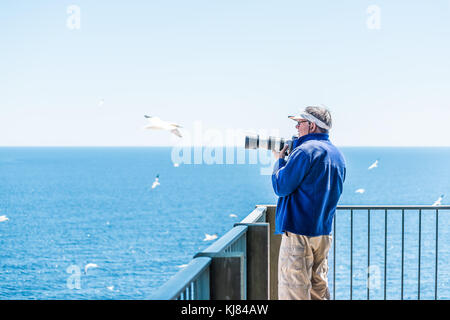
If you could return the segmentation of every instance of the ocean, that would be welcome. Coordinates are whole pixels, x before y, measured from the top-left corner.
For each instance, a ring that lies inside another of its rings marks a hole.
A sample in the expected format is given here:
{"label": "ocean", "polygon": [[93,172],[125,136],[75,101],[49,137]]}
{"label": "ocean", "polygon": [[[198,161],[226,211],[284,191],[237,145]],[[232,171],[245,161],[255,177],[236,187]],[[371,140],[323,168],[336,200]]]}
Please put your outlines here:
{"label": "ocean", "polygon": [[[234,162],[221,164],[174,164],[170,147],[1,147],[0,152],[0,216],[7,216],[0,225],[0,299],[147,299],[197,253],[212,243],[204,240],[206,233],[222,235],[251,212],[257,204],[275,204],[277,199],[272,190],[270,175],[262,174],[268,164]],[[450,203],[450,148],[364,147],[341,147],[347,163],[347,176],[340,205],[431,205],[443,194],[442,205]],[[367,213],[354,213],[353,299],[365,299],[367,260]],[[422,212],[421,298],[434,299],[434,284],[435,212]],[[384,212],[372,212],[371,221],[371,285],[371,298],[382,298],[384,281]],[[411,300],[417,298],[417,255],[418,213],[412,212],[405,215],[405,270],[404,297]],[[337,217],[337,238],[336,299],[348,299],[349,295],[349,214],[341,211]],[[400,295],[400,262],[401,212],[389,214],[388,247],[388,299],[398,299]],[[439,274],[438,299],[450,299],[449,213],[442,211],[439,217]],[[378,164],[377,168],[367,169],[376,159]],[[331,291],[333,284],[331,266],[329,275]],[[160,184],[151,188],[158,174]],[[244,151],[248,158],[257,151]]]}

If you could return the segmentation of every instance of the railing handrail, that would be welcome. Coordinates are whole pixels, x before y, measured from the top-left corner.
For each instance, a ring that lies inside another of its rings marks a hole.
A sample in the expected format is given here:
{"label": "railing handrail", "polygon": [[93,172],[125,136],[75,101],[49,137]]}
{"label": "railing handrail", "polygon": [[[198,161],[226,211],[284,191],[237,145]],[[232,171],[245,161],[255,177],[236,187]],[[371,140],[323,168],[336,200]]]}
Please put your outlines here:
{"label": "railing handrail", "polygon": [[384,209],[391,210],[403,210],[401,209],[410,210],[439,210],[443,209],[446,210],[450,209],[450,205],[441,205],[437,206],[427,205],[338,205],[337,208],[339,210],[386,210]]}
{"label": "railing handrail", "polygon": [[172,300],[176,298],[188,285],[194,281],[208,268],[211,263],[212,258],[206,257],[199,257],[192,260],[186,267],[175,274],[175,276],[168,280],[163,286],[159,288],[157,292],[153,297],[159,300]]}
{"label": "railing handrail", "polygon": [[257,208],[255,209],[241,221],[240,222],[241,224],[250,223],[254,223],[258,221],[263,217],[266,212],[267,208],[264,206],[257,206]]}
{"label": "railing handrail", "polygon": [[194,255],[194,258],[203,256],[207,255],[211,256],[211,254],[216,254],[221,252],[238,240],[242,234],[246,232],[248,228],[247,226],[236,226],[231,229],[224,235],[208,247],[202,251]]}

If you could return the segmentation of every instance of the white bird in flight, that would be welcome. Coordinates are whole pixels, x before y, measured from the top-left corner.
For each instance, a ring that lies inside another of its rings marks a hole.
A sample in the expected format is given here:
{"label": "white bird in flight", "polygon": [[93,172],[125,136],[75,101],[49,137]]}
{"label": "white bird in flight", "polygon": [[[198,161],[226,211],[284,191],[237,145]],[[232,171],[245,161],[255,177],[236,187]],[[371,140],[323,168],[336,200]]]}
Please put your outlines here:
{"label": "white bird in flight", "polygon": [[9,220],[9,219],[6,215],[2,215],[1,217],[0,215],[0,222],[4,222]]}
{"label": "white bird in flight", "polygon": [[235,214],[230,214],[229,217],[233,218],[237,218],[237,215]]}
{"label": "white bird in flight", "polygon": [[372,165],[368,167],[368,170],[370,170],[374,168],[378,167],[378,160],[376,160]]}
{"label": "white bird in flight", "polygon": [[98,266],[97,264],[93,263],[89,263],[87,264],[86,264],[84,268],[85,274],[87,274],[88,269],[91,268],[97,268]]}
{"label": "white bird in flight", "polygon": [[203,241],[211,241],[217,239],[218,235],[216,234],[212,234],[214,235],[206,234],[205,232],[205,239],[204,237]]}
{"label": "white bird in flight", "polygon": [[155,179],[155,180],[152,185],[152,189],[153,189],[160,185],[159,180],[159,175],[158,173]]}
{"label": "white bird in flight", "polygon": [[144,117],[148,119],[149,123],[144,128],[144,129],[165,130],[172,132],[174,134],[179,137],[183,137],[178,129],[178,128],[182,128],[181,126],[175,123],[171,123],[161,120],[160,118],[146,115]]}
{"label": "white bird in flight", "polygon": [[440,206],[441,204],[442,198],[443,200],[444,195],[442,194],[433,204],[432,206]]}
{"label": "white bird in flight", "polygon": [[365,192],[365,189],[359,188],[361,189],[358,189],[354,192],[356,193],[360,193],[361,194]]}

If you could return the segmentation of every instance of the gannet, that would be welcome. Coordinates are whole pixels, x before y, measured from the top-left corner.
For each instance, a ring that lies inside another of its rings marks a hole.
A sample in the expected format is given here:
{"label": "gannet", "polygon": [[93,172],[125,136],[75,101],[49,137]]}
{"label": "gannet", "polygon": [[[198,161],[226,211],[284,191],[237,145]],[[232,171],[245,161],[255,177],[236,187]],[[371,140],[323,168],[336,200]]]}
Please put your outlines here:
{"label": "gannet", "polygon": [[156,188],[159,184],[160,186],[159,179],[159,175],[158,173],[155,179],[155,180],[152,185],[152,189]]}
{"label": "gannet", "polygon": [[161,120],[160,118],[146,115],[143,117],[147,118],[149,122],[147,126],[144,127],[144,129],[165,130],[172,132],[174,134],[179,137],[183,137],[178,129],[178,128],[182,128],[181,126],[175,123],[171,123]]}
{"label": "gannet", "polygon": [[444,195],[442,194],[433,204],[432,206],[440,206],[441,204],[442,198],[443,200]]}
{"label": "gannet", "polygon": [[372,165],[368,167],[368,170],[370,170],[374,168],[378,167],[378,160],[376,160]]}
{"label": "gannet", "polygon": [[203,241],[211,241],[217,238],[219,236],[216,234],[210,235],[205,233],[205,239],[204,237]]}

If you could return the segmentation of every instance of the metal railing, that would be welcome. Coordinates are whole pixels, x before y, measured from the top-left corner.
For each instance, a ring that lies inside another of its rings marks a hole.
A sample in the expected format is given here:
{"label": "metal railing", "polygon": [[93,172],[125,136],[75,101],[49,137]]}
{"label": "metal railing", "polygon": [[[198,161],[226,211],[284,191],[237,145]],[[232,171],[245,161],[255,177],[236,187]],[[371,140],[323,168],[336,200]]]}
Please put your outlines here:
{"label": "metal railing", "polygon": [[194,255],[193,260],[184,269],[180,271],[156,292],[151,299],[164,300],[206,300],[211,299],[212,284],[215,280],[211,278],[211,269],[214,258],[229,258],[236,257],[242,260],[242,265],[239,271],[240,277],[239,296],[243,299],[247,299],[247,236],[248,228],[247,224],[252,224],[265,221],[266,207],[258,207],[239,223],[235,224],[235,226],[224,235],[204,250]]}
{"label": "metal railing", "polygon": [[[266,205],[258,207],[223,236],[204,250],[196,254],[191,262],[166,283],[153,295],[152,299],[165,300],[175,299],[182,300],[223,299],[277,299],[277,282],[278,254],[281,236],[274,234],[276,205]],[[404,299],[405,275],[405,212],[417,211],[418,217],[416,246],[417,244],[417,299],[421,299],[423,260],[423,214],[432,211],[434,218],[434,266],[434,299],[438,299],[439,269],[439,211],[450,210],[450,206],[351,206],[338,206],[333,225],[333,238],[332,259],[332,274],[329,273],[330,283],[332,287],[332,298],[337,300],[337,289],[341,295],[345,288],[337,283],[337,270],[341,271],[347,267],[350,279],[344,284],[349,286],[349,300],[354,299],[355,287],[359,295],[364,289],[366,299],[371,299],[371,266],[374,254],[378,259],[383,259],[383,298],[388,299],[388,289],[394,290],[393,286],[388,286],[389,261],[393,262],[393,268],[399,268],[400,285],[399,285],[400,299]],[[401,251],[388,256],[389,232],[393,227],[389,227],[388,219],[400,214],[401,240]],[[360,267],[361,263],[365,264],[366,287],[354,285],[355,268]],[[367,224],[367,237],[364,241],[364,229],[355,234],[355,221],[363,217]],[[355,260],[355,247],[365,242],[367,250]],[[340,245],[350,251],[349,256],[337,254]],[[233,284],[224,280],[234,276]],[[360,257],[367,253],[366,262]],[[408,257],[408,268],[412,258]],[[430,236],[430,231],[426,231],[426,236]],[[378,217],[373,220],[374,214]],[[344,232],[346,227],[349,233]],[[366,212],[366,217],[362,216]]]}
{"label": "metal railing", "polygon": [[[427,260],[428,264],[432,264],[434,271],[433,298],[438,300],[439,268],[439,215],[440,211],[446,211],[450,210],[450,206],[438,206],[394,205],[387,206],[381,205],[361,206],[352,205],[348,206],[338,206],[333,225],[333,288],[333,298],[336,299],[336,290],[338,286],[336,282],[336,274],[338,262],[340,255],[336,255],[336,248],[340,241],[343,241],[341,234],[336,228],[343,213],[347,211],[350,222],[350,234],[346,236],[349,238],[350,253],[349,282],[349,299],[352,300],[354,293],[354,283],[353,285],[355,263],[354,258],[355,251],[354,250],[355,241],[354,236],[354,213],[362,214],[367,213],[367,227],[367,242],[366,287],[366,299],[371,300],[371,274],[370,270],[371,266],[371,249],[377,249],[382,251],[382,258],[383,280],[383,299],[387,300],[388,290],[399,292],[401,301],[405,298],[405,268],[406,264],[405,257],[405,215],[409,214],[417,213],[417,229],[411,231],[411,235],[418,235],[414,240],[417,247],[417,255],[408,257],[408,266],[411,267],[411,261],[417,260],[416,298],[420,301],[422,290],[421,286],[423,243],[423,226],[422,222],[424,213],[432,214],[434,217],[434,232],[427,232],[430,237],[434,233],[434,257],[433,261]],[[388,288],[388,281],[387,276],[389,268],[388,261],[389,261],[388,248],[389,239],[388,234],[389,228],[394,228],[394,226],[389,226],[388,217],[393,217],[397,213],[399,217],[401,229],[400,252],[393,252],[394,267],[400,267],[400,283],[397,289]],[[376,233],[377,240],[379,240],[380,233],[383,238],[374,244],[374,240],[371,234],[373,221],[372,216],[376,213],[381,213],[384,219],[381,232]],[[411,241],[407,248],[412,248]],[[416,279],[408,279],[410,283]],[[345,259],[349,258],[344,256]]]}

